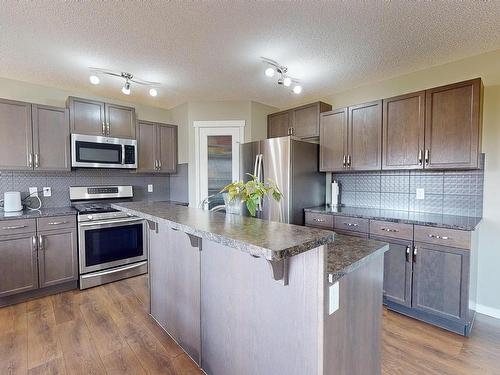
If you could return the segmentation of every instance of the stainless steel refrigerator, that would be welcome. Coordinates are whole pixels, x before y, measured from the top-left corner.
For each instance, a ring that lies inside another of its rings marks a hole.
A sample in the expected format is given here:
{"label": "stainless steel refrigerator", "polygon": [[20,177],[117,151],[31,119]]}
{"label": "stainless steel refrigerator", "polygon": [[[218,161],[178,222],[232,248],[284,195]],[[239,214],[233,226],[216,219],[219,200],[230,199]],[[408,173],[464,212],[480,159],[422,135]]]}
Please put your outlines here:
{"label": "stainless steel refrigerator", "polygon": [[[250,178],[247,173],[258,176],[264,182],[269,178],[275,181],[284,196],[279,203],[270,198],[264,199],[257,213],[257,217],[270,220],[300,225],[304,225],[304,208],[322,205],[325,203],[325,192],[326,182],[324,173],[319,172],[319,145],[294,139],[290,136],[240,144],[240,179],[247,182]],[[246,215],[250,214],[244,209]]]}

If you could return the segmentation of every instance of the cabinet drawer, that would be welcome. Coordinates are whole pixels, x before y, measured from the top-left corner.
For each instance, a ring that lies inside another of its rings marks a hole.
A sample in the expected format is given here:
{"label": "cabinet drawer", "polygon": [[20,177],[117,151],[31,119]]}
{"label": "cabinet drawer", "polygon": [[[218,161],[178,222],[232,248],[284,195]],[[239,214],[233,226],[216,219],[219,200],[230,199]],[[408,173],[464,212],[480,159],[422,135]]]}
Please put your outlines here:
{"label": "cabinet drawer", "polygon": [[325,228],[329,229],[333,229],[333,216],[328,214],[321,214],[309,212],[305,212],[305,222],[306,226],[311,226]]}
{"label": "cabinet drawer", "polygon": [[470,249],[471,245],[471,232],[467,231],[443,228],[439,228],[423,226],[419,226],[415,225],[415,242],[422,242],[465,249]]}
{"label": "cabinet drawer", "polygon": [[346,231],[350,231],[362,233],[369,233],[369,220],[367,219],[339,216],[334,216],[334,228],[339,230]]}
{"label": "cabinet drawer", "polygon": [[68,215],[66,216],[48,217],[38,218],[38,231],[43,231],[60,229],[69,228],[76,228],[76,215]]}
{"label": "cabinet drawer", "polygon": [[0,221],[0,235],[8,235],[26,233],[32,233],[36,232],[36,226],[35,219],[21,219],[17,220],[8,220]]}
{"label": "cabinet drawer", "polygon": [[370,220],[370,234],[373,235],[394,238],[409,240],[413,240],[413,225],[409,224],[382,221],[374,220]]}

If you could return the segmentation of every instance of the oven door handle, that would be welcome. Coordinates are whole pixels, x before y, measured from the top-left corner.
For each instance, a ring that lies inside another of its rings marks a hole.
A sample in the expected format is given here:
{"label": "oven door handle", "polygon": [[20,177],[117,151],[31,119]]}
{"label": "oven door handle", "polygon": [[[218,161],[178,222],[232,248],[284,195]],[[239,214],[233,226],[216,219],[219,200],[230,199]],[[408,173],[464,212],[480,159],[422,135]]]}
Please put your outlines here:
{"label": "oven door handle", "polygon": [[100,272],[95,272],[91,274],[87,275],[81,275],[80,277],[83,279],[88,278],[92,278],[98,276],[103,276],[105,275],[114,273],[118,271],[123,271],[139,267],[144,265],[147,264],[147,261],[142,261],[144,262],[135,263],[127,266],[123,266],[118,268],[115,268],[108,270]]}
{"label": "oven door handle", "polygon": [[135,218],[133,219],[112,220],[104,221],[84,222],[78,224],[82,227],[86,227],[97,226],[105,224],[125,224],[137,222],[145,220],[141,218]]}

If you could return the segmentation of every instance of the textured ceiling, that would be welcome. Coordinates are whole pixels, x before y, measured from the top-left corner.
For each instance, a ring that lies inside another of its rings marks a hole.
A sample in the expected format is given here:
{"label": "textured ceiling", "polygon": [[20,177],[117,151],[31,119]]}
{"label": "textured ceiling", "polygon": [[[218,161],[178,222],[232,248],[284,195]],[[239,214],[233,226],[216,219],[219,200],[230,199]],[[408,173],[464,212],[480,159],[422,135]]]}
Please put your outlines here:
{"label": "textured ceiling", "polygon": [[[279,107],[287,107],[310,97],[319,97],[369,82],[383,79],[495,49],[500,48],[500,1],[410,1],[280,2],[260,1],[231,2],[207,1],[202,2],[130,1],[11,1],[0,3],[0,76],[66,89],[85,92],[168,108],[188,100],[254,100]],[[110,78],[94,88],[88,81],[88,65],[114,70],[130,72],[144,79],[162,82],[159,97],[150,99],[145,89],[133,91],[129,99],[121,95],[119,82]],[[273,58],[287,65],[291,75],[300,79],[304,87],[303,93],[299,98],[264,76],[259,56]]]}

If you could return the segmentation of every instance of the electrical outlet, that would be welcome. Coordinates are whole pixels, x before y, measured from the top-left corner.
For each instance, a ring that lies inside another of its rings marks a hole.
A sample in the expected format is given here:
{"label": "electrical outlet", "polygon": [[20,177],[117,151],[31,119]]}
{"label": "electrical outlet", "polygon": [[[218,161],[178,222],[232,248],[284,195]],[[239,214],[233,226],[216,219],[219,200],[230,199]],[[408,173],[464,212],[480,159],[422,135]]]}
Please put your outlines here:
{"label": "electrical outlet", "polygon": [[52,193],[51,191],[51,187],[43,187],[43,196],[46,197],[51,197]]}
{"label": "electrical outlet", "polygon": [[419,200],[424,200],[425,198],[425,190],[422,188],[417,188],[416,191],[416,199]]}
{"label": "electrical outlet", "polygon": [[153,191],[153,184],[148,184],[147,189],[149,193],[152,193]]}
{"label": "electrical outlet", "polygon": [[29,192],[30,196],[34,197],[36,196],[37,198],[38,194],[38,188],[36,187],[29,187]]}

